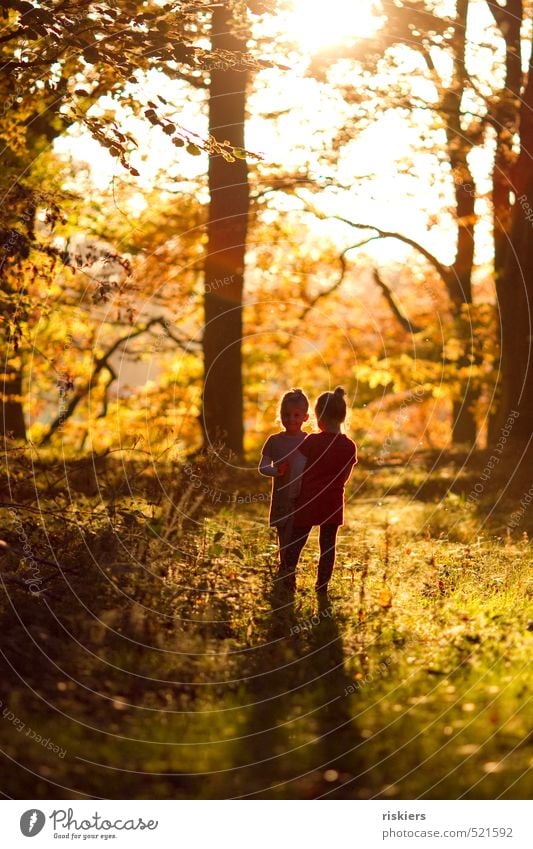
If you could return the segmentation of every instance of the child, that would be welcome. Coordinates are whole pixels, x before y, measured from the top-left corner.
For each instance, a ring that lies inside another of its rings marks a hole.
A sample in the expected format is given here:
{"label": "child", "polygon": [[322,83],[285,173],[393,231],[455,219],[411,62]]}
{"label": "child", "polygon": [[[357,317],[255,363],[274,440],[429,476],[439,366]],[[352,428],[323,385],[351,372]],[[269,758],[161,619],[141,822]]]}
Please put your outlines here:
{"label": "child", "polygon": [[280,569],[284,561],[286,547],[291,537],[292,525],[292,517],[298,482],[295,482],[291,471],[292,459],[296,450],[307,436],[301,429],[303,424],[309,417],[308,413],[309,403],[301,389],[294,389],[283,396],[280,407],[280,417],[285,430],[269,437],[263,447],[259,468],[260,474],[273,477],[272,495],[269,522],[277,530],[279,546]]}
{"label": "child", "polygon": [[300,493],[296,500],[292,534],[279,575],[283,580],[284,587],[292,592],[296,589],[295,572],[301,552],[314,525],[319,525],[320,556],[315,590],[321,594],[327,593],[328,585],[334,567],[336,539],[339,526],[343,524],[344,488],[357,461],[357,451],[355,443],[342,433],[341,426],[346,417],[346,406],[344,389],[337,387],[333,393],[329,392],[322,394],[317,400],[315,412],[320,433],[308,435],[299,447],[298,452],[302,457],[299,470],[297,462],[293,464],[297,474],[303,470]]}

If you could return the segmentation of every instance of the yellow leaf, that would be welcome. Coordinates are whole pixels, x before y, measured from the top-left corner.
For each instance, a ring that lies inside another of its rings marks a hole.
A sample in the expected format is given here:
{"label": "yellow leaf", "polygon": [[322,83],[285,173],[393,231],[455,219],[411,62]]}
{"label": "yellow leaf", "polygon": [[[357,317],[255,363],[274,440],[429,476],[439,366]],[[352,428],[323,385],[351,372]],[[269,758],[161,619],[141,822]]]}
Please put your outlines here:
{"label": "yellow leaf", "polygon": [[380,592],[378,601],[380,605],[385,609],[391,608],[392,603],[392,595],[390,591],[386,586]]}

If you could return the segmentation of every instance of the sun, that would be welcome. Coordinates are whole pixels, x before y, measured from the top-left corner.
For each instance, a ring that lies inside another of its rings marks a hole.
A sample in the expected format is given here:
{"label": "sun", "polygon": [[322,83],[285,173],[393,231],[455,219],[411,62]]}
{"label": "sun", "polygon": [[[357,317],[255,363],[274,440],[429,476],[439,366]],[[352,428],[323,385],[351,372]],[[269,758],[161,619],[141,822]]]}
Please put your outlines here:
{"label": "sun", "polygon": [[370,37],[381,27],[381,20],[375,9],[375,0],[292,0],[285,16],[286,31],[305,49],[311,52],[316,52],[333,46],[343,41]]}

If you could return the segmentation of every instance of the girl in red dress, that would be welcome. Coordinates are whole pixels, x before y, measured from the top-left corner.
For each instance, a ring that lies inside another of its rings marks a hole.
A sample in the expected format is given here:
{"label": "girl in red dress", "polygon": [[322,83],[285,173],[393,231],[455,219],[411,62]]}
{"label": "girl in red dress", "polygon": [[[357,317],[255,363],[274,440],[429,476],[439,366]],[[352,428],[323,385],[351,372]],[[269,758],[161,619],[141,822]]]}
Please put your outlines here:
{"label": "girl in red dress", "polygon": [[333,392],[326,392],[318,398],[315,408],[315,412],[320,433],[308,435],[295,452],[301,455],[300,463],[303,468],[300,493],[296,501],[291,540],[286,552],[285,560],[278,573],[284,587],[290,591],[296,590],[295,572],[301,552],[313,526],[319,525],[320,556],[315,590],[319,593],[326,593],[335,562],[335,548],[338,529],[344,520],[344,487],[357,461],[357,452],[355,443],[342,433],[341,427],[346,417],[345,392],[340,386]]}

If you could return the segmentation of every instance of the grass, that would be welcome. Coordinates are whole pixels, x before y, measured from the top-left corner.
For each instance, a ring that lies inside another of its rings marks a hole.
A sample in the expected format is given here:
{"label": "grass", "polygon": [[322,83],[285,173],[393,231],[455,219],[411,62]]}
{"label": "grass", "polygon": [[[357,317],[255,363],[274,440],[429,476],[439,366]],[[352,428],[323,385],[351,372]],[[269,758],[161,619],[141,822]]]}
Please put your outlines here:
{"label": "grass", "polygon": [[352,484],[329,604],[320,608],[312,589],[318,544],[313,536],[301,560],[296,598],[280,607],[270,593],[276,557],[274,539],[266,524],[267,503],[245,495],[264,493],[262,481],[244,473],[234,480],[217,479],[212,469],[199,473],[232,499],[202,499],[187,476],[175,469],[112,464],[99,470],[98,488],[51,483],[46,467],[35,472],[31,489],[22,456],[10,470],[13,496],[33,557],[39,559],[43,592],[33,597],[24,582],[32,567],[22,560],[20,533],[7,515],[5,538],[11,547],[0,561],[5,590],[0,608],[3,643],[3,674],[0,680],[0,740],[4,754],[4,793],[15,798],[529,798],[533,791],[530,680],[532,582],[529,513],[512,533],[504,525],[526,482],[520,481],[502,498],[506,480],[495,478],[476,504],[466,498],[485,461],[477,459],[466,469],[452,457],[448,463],[423,460],[404,468],[360,469]]}

